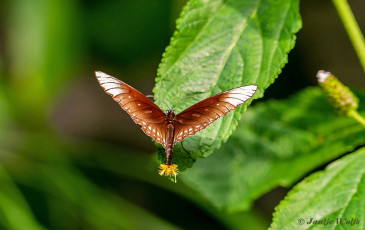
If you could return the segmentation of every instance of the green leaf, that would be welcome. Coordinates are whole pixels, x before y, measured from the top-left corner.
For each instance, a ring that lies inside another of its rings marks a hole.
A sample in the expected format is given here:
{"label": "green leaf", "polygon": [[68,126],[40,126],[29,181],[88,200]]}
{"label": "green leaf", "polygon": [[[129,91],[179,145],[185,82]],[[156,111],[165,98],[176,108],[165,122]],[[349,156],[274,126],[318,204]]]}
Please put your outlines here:
{"label": "green leaf", "polygon": [[[280,101],[274,100],[259,104],[244,114],[244,118],[237,129],[226,144],[209,158],[197,162],[194,167],[181,176],[182,181],[201,193],[218,208],[234,211],[245,210],[249,208],[253,200],[277,186],[289,186],[312,170],[347,152],[351,151],[358,146],[365,143],[365,130],[360,124],[350,118],[337,115],[319,88],[309,88],[286,100]],[[365,92],[356,92],[361,101],[365,101]],[[364,106],[359,109],[365,114]]]}
{"label": "green leaf", "polygon": [[[301,28],[301,20],[299,14],[297,0],[282,0],[278,1],[262,0],[231,0],[227,1],[219,0],[192,0],[187,3],[177,23],[177,28],[165,53],[159,68],[154,90],[156,103],[164,110],[172,108],[179,112],[204,99],[223,91],[244,85],[253,84],[258,85],[258,90],[253,98],[259,98],[263,96],[264,90],[272,84],[287,61],[287,54],[293,48],[295,41],[295,33]],[[188,162],[180,162],[176,157],[173,162],[179,165],[181,171],[192,165],[195,159],[208,156],[225,142],[235,128],[242,114],[249,103],[247,103],[235,111],[228,114],[224,119],[220,119],[206,129],[188,138],[184,141],[193,154]],[[178,146],[175,150],[176,155],[187,155]],[[181,157],[186,160],[190,157]]]}
{"label": "green leaf", "polygon": [[25,199],[13,181],[11,177],[4,168],[0,165],[0,182],[1,186],[0,193],[0,226],[7,229],[21,230],[25,229],[34,230],[46,229],[38,223],[36,219],[33,215]]}
{"label": "green leaf", "polygon": [[[362,148],[357,151],[332,163],[323,171],[313,174],[298,184],[290,191],[285,199],[276,208],[274,215],[273,222],[270,229],[274,230],[277,229],[283,230],[288,229],[322,229],[326,228],[333,229],[364,229],[365,203],[365,148]],[[323,224],[310,224],[314,220],[334,220],[326,226]],[[302,218],[305,222],[301,226],[298,222]],[[338,222],[342,219],[342,223]],[[352,220],[353,226],[351,225]]]}

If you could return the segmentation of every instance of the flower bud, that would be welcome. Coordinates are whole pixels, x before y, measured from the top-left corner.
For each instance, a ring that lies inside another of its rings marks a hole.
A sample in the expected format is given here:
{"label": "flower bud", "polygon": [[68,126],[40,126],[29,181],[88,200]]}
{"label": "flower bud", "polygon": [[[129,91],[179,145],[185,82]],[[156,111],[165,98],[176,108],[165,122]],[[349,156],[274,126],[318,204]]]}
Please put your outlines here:
{"label": "flower bud", "polygon": [[357,110],[358,106],[358,98],[351,92],[349,88],[344,85],[334,76],[329,72],[324,71],[320,69],[317,74],[318,81],[320,86],[321,86],[330,102],[339,113],[347,115],[350,111]]}

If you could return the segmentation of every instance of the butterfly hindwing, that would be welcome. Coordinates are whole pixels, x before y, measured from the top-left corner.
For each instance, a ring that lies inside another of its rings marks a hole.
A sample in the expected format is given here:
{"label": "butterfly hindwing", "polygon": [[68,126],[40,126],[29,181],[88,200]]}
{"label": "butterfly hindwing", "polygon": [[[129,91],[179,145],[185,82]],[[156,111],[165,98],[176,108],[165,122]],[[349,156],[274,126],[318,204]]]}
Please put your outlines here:
{"label": "butterfly hindwing", "polygon": [[163,148],[166,148],[166,131],[167,121],[163,121],[162,123],[149,123],[148,125],[144,126],[142,126],[142,130],[149,136],[151,137],[157,142],[161,144],[162,144]]}

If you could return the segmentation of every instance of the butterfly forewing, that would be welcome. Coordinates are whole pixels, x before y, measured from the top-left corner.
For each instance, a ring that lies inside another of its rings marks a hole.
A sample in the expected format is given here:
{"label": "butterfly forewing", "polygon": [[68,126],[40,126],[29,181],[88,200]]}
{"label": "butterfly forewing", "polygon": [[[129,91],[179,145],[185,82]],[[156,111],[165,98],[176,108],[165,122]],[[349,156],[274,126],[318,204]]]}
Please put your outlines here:
{"label": "butterfly forewing", "polygon": [[99,71],[95,72],[97,79],[99,83],[106,93],[112,96],[115,101],[118,102],[122,109],[126,111],[136,123],[142,126],[142,130],[149,136],[155,139],[159,143],[160,143],[165,147],[166,118],[166,114],[153,102],[137,90],[125,83],[116,78]]}
{"label": "butterfly forewing", "polygon": [[176,116],[174,144],[179,141],[181,141],[187,137],[196,133],[205,128],[219,118],[224,116],[230,111],[236,109],[240,105],[244,103],[253,96],[257,88],[257,85],[249,85],[247,86],[241,87],[230,90],[216,95],[202,101],[194,105],[180,113]]}

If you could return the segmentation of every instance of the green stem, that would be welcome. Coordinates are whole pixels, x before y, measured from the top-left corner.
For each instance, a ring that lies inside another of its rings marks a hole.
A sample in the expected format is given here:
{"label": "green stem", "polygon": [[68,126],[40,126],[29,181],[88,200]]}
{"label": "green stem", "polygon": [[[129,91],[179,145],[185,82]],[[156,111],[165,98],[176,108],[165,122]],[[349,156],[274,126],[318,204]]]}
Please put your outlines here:
{"label": "green stem", "polygon": [[348,3],[347,0],[333,0],[333,2],[338,12],[346,30],[348,34],[361,63],[364,70],[365,72],[365,41],[363,36],[354,16]]}
{"label": "green stem", "polygon": [[353,118],[364,126],[365,126],[365,118],[360,115],[357,110],[351,110],[350,112],[349,110],[348,116]]}

